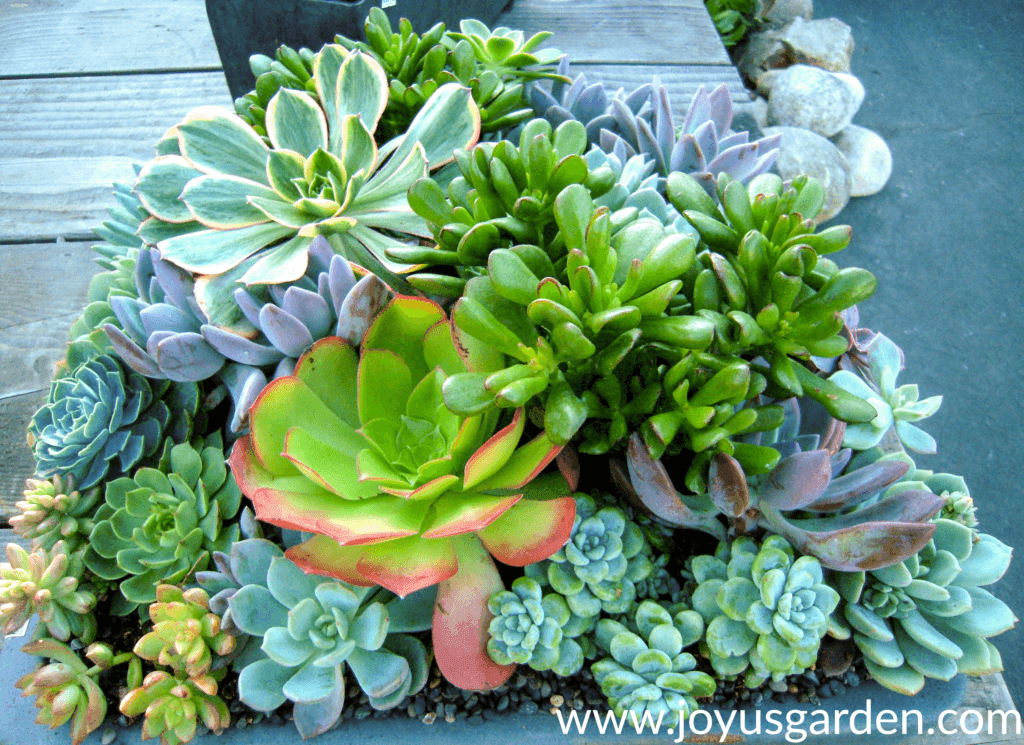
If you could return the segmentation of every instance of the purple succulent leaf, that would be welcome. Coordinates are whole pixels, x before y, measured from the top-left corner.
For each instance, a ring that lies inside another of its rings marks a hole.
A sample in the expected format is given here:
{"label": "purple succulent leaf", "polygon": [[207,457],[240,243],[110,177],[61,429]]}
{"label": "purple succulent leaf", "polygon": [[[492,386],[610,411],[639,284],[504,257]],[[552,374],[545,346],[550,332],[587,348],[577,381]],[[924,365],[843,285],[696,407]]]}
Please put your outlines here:
{"label": "purple succulent leaf", "polygon": [[551,124],[552,128],[556,128],[566,121],[577,119],[570,111],[559,105],[557,105],[547,109],[543,117]]}
{"label": "purple succulent leaf", "polygon": [[394,296],[392,289],[375,275],[369,274],[360,280],[345,298],[339,311],[335,335],[341,337],[354,346],[358,345],[372,322]]}
{"label": "purple succulent leaf", "polygon": [[296,287],[290,287],[286,292],[281,306],[283,310],[301,320],[307,328],[314,340],[323,338],[331,333],[335,317],[332,309],[318,293]]}
{"label": "purple succulent leaf", "polygon": [[668,173],[666,160],[666,156],[663,152],[654,133],[648,123],[642,119],[637,119],[636,121],[641,152],[646,156],[654,160],[657,170],[661,173]]}
{"label": "purple succulent leaf", "polygon": [[284,357],[276,364],[272,378],[275,380],[279,378],[293,375],[297,360],[296,358]]}
{"label": "purple succulent leaf", "polygon": [[281,305],[283,302],[285,290],[292,284],[287,284],[266,285],[266,287],[269,293],[271,302],[276,305]]}
{"label": "purple succulent leaf", "polygon": [[638,139],[637,122],[641,121],[620,99],[613,99],[611,109],[611,113],[615,118],[620,135],[636,152],[642,151]]}
{"label": "purple succulent leaf", "polygon": [[259,325],[259,313],[264,303],[257,299],[254,295],[244,288],[238,288],[233,293],[236,303],[248,321],[257,329]]}
{"label": "purple succulent leaf", "polygon": [[744,130],[739,132],[728,135],[719,139],[718,144],[719,150],[723,151],[731,147],[749,142],[749,132]]}
{"label": "purple succulent leaf", "polygon": [[122,361],[131,369],[147,377],[157,379],[164,379],[163,374],[151,356],[140,346],[131,339],[122,331],[112,324],[104,324],[104,330],[115,351]]}
{"label": "purple succulent leaf", "polygon": [[327,240],[322,235],[318,235],[313,240],[307,250],[309,259],[307,274],[319,274],[328,271],[333,257],[336,255]]}
{"label": "purple succulent leaf", "polygon": [[[613,134],[607,130],[602,129],[600,133],[601,145],[602,149],[606,152],[610,152],[622,162],[624,162],[638,154],[626,141],[617,135]],[[608,140],[608,147],[605,147],[606,139]]]}
{"label": "purple succulent leaf", "polygon": [[792,522],[799,527],[809,530],[826,531],[843,529],[870,522],[916,523],[928,520],[940,511],[945,504],[944,498],[924,490],[906,489],[876,503],[850,513]]}
{"label": "purple succulent leaf", "polygon": [[[229,577],[233,577],[234,575],[230,568],[230,560],[228,555],[220,551],[214,551],[211,556],[215,566],[219,572]],[[197,573],[197,578],[199,577],[199,573]]]}
{"label": "purple succulent leaf", "polygon": [[690,172],[688,175],[695,179],[698,183],[706,192],[710,196],[714,199],[717,195],[716,182],[715,176],[711,173],[707,171],[700,171],[698,172]]}
{"label": "purple succulent leaf", "polygon": [[710,119],[711,111],[711,106],[709,97],[707,92],[702,84],[698,89],[693,98],[685,116],[681,131],[684,134],[693,134],[698,126]]}
{"label": "purple succulent leaf", "polygon": [[635,114],[639,116],[642,114],[644,105],[649,103],[653,89],[652,84],[643,84],[621,99],[626,106]]}
{"label": "purple succulent leaf", "polygon": [[731,94],[726,84],[721,84],[709,94],[710,118],[714,123],[719,134],[724,136],[729,130],[733,117],[733,110]]}
{"label": "purple succulent leaf", "polygon": [[177,382],[198,382],[211,377],[223,367],[226,358],[215,350],[200,333],[187,332],[174,334],[157,344],[155,358],[160,368],[170,380]]}
{"label": "purple succulent leaf", "polygon": [[750,496],[745,474],[739,462],[724,453],[719,453],[712,460],[709,470],[709,495],[713,503],[719,511],[731,517],[740,517],[746,512],[750,505]]}
{"label": "purple succulent leaf", "polygon": [[758,144],[754,142],[736,146],[720,153],[708,164],[707,169],[710,173],[715,174],[725,172],[737,180],[742,180],[754,169],[758,162]]}
{"label": "purple succulent leaf", "polygon": [[608,107],[608,100],[604,86],[599,83],[585,88],[580,94],[572,110],[578,120],[588,122],[602,116]]}
{"label": "purple succulent leaf", "polygon": [[[698,127],[693,135],[696,140],[700,151],[705,157],[712,156],[719,151],[718,146],[718,135],[713,122],[708,121]],[[714,171],[714,169],[709,165],[708,170]]]}
{"label": "purple succulent leaf", "polygon": [[851,473],[834,479],[819,500],[809,505],[807,509],[819,512],[833,512],[859,504],[896,482],[906,474],[910,464],[900,461],[880,461],[858,469]]}
{"label": "purple succulent leaf", "polygon": [[148,338],[158,331],[169,331],[179,333],[198,331],[199,324],[176,307],[167,303],[159,303],[142,309],[139,315]]}
{"label": "purple succulent leaf", "polygon": [[561,104],[566,110],[573,111],[576,102],[581,94],[587,86],[587,81],[582,75],[578,75],[562,98]]}
{"label": "purple succulent leaf", "polygon": [[134,270],[134,280],[141,299],[145,302],[152,302],[154,290],[160,291],[155,275],[152,260],[152,251],[159,257],[159,251],[155,249],[148,250],[142,249],[138,253]]}
{"label": "purple succulent leaf", "polygon": [[230,428],[232,432],[241,432],[248,428],[248,414],[250,408],[260,393],[267,385],[266,376],[258,369],[244,364],[229,364],[223,370],[220,377],[227,387],[234,403],[234,407]]}
{"label": "purple succulent leaf", "polygon": [[312,345],[315,340],[309,330],[300,319],[277,306],[271,305],[266,305],[261,309],[259,327],[270,343],[283,352],[285,356],[297,358]]}
{"label": "purple succulent leaf", "polygon": [[122,296],[111,296],[108,301],[114,314],[126,334],[137,343],[141,344],[146,342],[148,335],[141,318],[141,312],[147,305],[138,299]]}
{"label": "purple succulent leaf", "polygon": [[611,131],[615,129],[616,123],[614,117],[609,114],[603,114],[587,122],[586,127],[588,143],[596,143],[600,142],[602,129]]}
{"label": "purple succulent leaf", "polygon": [[157,249],[150,249],[152,256],[153,271],[156,279],[162,287],[168,301],[180,309],[188,309],[188,298],[194,298],[194,282],[188,273],[164,260],[159,258],[159,253]]}
{"label": "purple succulent leaf", "polygon": [[668,158],[676,142],[675,130],[668,93],[666,88],[657,83],[657,78],[655,78],[656,84],[652,98],[654,106],[652,120],[654,131],[659,148],[666,158]]}
{"label": "purple succulent leaf", "polygon": [[799,402],[794,396],[777,402],[784,409],[785,415],[783,423],[777,431],[778,440],[782,441],[793,440],[800,434],[803,417],[803,411]]}
{"label": "purple succulent leaf", "polygon": [[868,522],[854,526],[820,532],[809,530],[785,519],[777,512],[769,508],[762,515],[759,522],[773,531],[783,536],[801,553],[817,557],[824,567],[840,571],[867,571],[887,567],[903,561],[921,550],[931,538],[936,528],[935,523],[879,522]]}
{"label": "purple succulent leaf", "polygon": [[532,108],[537,112],[542,112],[546,117],[546,112],[552,107],[560,105],[558,100],[540,86],[532,86],[529,95],[529,100]]}
{"label": "purple succulent leaf", "polygon": [[343,303],[345,299],[358,282],[349,262],[339,255],[335,255],[331,260],[330,268],[328,274],[328,285],[330,293],[330,300],[336,316],[340,316]]}
{"label": "purple succulent leaf", "polygon": [[157,356],[159,343],[175,335],[176,332],[158,330],[150,334],[147,341],[146,350],[148,354],[156,360]]}
{"label": "purple succulent leaf", "polygon": [[813,450],[794,454],[784,459],[773,469],[759,493],[759,506],[766,505],[781,511],[800,509],[818,500],[828,487],[831,479],[831,469],[830,454],[824,450]]}
{"label": "purple succulent leaf", "polygon": [[684,134],[674,145],[670,158],[670,172],[682,172],[687,173],[704,170],[706,163],[703,153],[698,146],[696,138],[691,134]]}
{"label": "purple succulent leaf", "polygon": [[229,359],[242,364],[262,367],[276,363],[285,355],[281,351],[273,347],[250,340],[226,330],[210,325],[204,325],[201,330],[203,335],[210,344],[215,349]]}
{"label": "purple succulent leaf", "polygon": [[849,448],[844,448],[831,457],[833,479],[839,476],[848,465],[853,455],[853,450]]}
{"label": "purple succulent leaf", "polygon": [[715,518],[714,513],[693,509],[683,501],[675,489],[667,471],[661,461],[652,459],[638,434],[634,433],[630,438],[627,456],[627,467],[630,485],[627,494],[638,506],[673,525],[698,529],[724,537],[724,528]]}
{"label": "purple succulent leaf", "polygon": [[801,447],[797,439],[793,439],[773,444],[771,447],[780,453],[781,458],[787,458],[795,454],[803,452],[808,449],[812,450],[817,449],[816,447],[808,448]]}
{"label": "purple succulent leaf", "polygon": [[742,183],[747,184],[754,178],[759,175],[768,171],[776,161],[780,151],[776,148],[769,151],[760,156],[753,165],[743,177],[739,179]]}
{"label": "purple succulent leaf", "polygon": [[[553,80],[550,96],[556,101],[561,100],[566,84],[560,80]],[[564,77],[568,77],[569,67],[568,55],[563,55],[559,60],[556,70],[557,74]],[[539,87],[535,85],[535,89]]]}

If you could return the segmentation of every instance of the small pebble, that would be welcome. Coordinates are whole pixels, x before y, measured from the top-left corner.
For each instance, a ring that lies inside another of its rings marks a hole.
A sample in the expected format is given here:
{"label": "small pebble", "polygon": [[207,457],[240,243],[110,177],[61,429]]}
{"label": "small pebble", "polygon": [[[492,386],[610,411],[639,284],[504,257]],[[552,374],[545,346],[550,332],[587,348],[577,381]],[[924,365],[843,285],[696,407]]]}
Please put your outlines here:
{"label": "small pebble", "polygon": [[239,729],[243,729],[248,725],[247,721],[243,718],[239,718],[234,724],[235,728]]}
{"label": "small pebble", "polygon": [[810,671],[804,673],[802,677],[806,682],[815,687],[819,685],[820,681],[814,672]]}
{"label": "small pebble", "polygon": [[545,680],[540,687],[540,693],[542,698],[549,698],[552,694],[552,688],[550,684]]}
{"label": "small pebble", "polygon": [[454,704],[446,704],[444,707],[444,713],[446,718],[455,716],[458,707]]}
{"label": "small pebble", "polygon": [[788,687],[788,693],[795,694],[796,694],[800,691],[799,687],[794,684],[790,684]]}
{"label": "small pebble", "polygon": [[818,696],[822,699],[826,699],[830,698],[834,695],[830,683],[820,686],[817,690]]}
{"label": "small pebble", "polygon": [[565,702],[564,696],[557,694],[551,696],[549,700],[553,707],[561,707]]}
{"label": "small pebble", "polygon": [[432,689],[436,688],[440,685],[441,681],[441,679],[440,678],[436,678],[430,681],[429,687]]}
{"label": "small pebble", "polygon": [[371,715],[373,710],[371,708],[368,704],[364,704],[357,708],[354,715],[357,720],[361,720],[366,718]]}
{"label": "small pebble", "polygon": [[843,679],[846,685],[852,687],[857,687],[861,682],[861,678],[852,670],[847,672]]}
{"label": "small pebble", "polygon": [[450,723],[454,723],[456,720],[455,716],[447,716],[447,715],[444,717],[446,722]]}
{"label": "small pebble", "polygon": [[502,715],[496,711],[490,709],[486,709],[482,711],[482,715],[483,719],[490,721],[499,720],[502,718]]}
{"label": "small pebble", "polygon": [[777,681],[773,680],[768,684],[772,691],[783,693],[788,691],[788,685],[785,680]]}
{"label": "small pebble", "polygon": [[506,694],[501,696],[496,705],[496,710],[500,712],[505,710],[509,707],[510,698],[508,694]]}
{"label": "small pebble", "polygon": [[437,717],[437,715],[433,712],[427,712],[422,718],[423,723],[428,725],[433,724]]}
{"label": "small pebble", "polygon": [[759,707],[763,704],[764,700],[764,694],[759,691],[755,691],[751,693],[750,699],[755,707]]}
{"label": "small pebble", "polygon": [[480,725],[484,723],[483,717],[479,715],[474,715],[469,717],[466,721],[470,724],[476,725]]}
{"label": "small pebble", "polygon": [[526,715],[531,715],[535,714],[539,711],[539,707],[535,701],[527,700],[522,703],[518,709],[519,713]]}
{"label": "small pebble", "polygon": [[117,732],[111,727],[107,727],[104,731],[101,737],[101,745],[110,745],[116,740],[117,736]]}
{"label": "small pebble", "polygon": [[413,705],[415,712],[416,718],[421,718],[425,715],[426,711],[426,699],[422,696],[417,696],[415,700]]}

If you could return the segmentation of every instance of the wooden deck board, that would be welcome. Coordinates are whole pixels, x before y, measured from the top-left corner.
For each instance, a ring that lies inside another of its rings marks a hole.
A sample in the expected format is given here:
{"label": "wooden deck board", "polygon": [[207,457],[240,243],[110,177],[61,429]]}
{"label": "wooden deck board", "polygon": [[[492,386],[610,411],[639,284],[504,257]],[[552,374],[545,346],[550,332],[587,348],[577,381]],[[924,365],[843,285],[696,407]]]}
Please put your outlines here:
{"label": "wooden deck board", "polygon": [[25,480],[33,476],[35,467],[34,459],[26,440],[27,426],[33,414],[44,402],[46,398],[45,390],[0,400],[0,483],[0,523],[5,524],[16,511],[15,502],[21,499]]}
{"label": "wooden deck board", "polygon": [[203,0],[27,0],[0,4],[0,72],[0,77],[39,75],[84,74],[171,69],[220,68],[220,62],[207,19]]}

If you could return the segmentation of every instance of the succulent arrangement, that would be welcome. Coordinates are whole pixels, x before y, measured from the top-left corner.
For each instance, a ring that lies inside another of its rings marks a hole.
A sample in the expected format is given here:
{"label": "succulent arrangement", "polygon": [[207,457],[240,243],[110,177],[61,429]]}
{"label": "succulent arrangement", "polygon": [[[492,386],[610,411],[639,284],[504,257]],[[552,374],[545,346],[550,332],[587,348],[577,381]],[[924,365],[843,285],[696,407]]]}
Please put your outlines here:
{"label": "succulent arrangement", "polygon": [[[942,402],[896,380],[906,361],[890,338],[859,327],[858,306],[877,289],[873,274],[832,260],[853,239],[849,226],[816,227],[825,192],[813,177],[784,181],[771,172],[779,140],[734,132],[729,92],[700,88],[681,118],[658,79],[627,93],[569,74],[569,61],[537,36],[470,21],[418,31],[372,9],[365,38],[252,58],[257,87],[228,110],[199,108],[170,130],[130,185],[119,185],[96,252],[100,267],[46,402],[28,425],[37,468],[10,523],[31,549],[10,545],[0,571],[0,624],[8,634],[37,618],[29,653],[50,661],[18,682],[50,727],[70,721],[75,744],[99,726],[110,703],[168,745],[278,711],[307,739],[346,724],[346,711],[416,711],[411,698],[442,683],[470,692],[502,689],[516,674],[593,678],[616,714],[690,716],[724,688],[753,691],[819,667],[829,644],[845,643],[880,684],[911,695],[933,679],[1002,670],[994,639],[1018,620],[988,588],[1006,572],[1012,549],[980,531],[977,505],[961,477],[920,468],[905,451],[934,453],[938,444],[920,425]],[[724,3],[716,21],[737,39],[753,6]],[[127,662],[124,682],[108,671]]]}

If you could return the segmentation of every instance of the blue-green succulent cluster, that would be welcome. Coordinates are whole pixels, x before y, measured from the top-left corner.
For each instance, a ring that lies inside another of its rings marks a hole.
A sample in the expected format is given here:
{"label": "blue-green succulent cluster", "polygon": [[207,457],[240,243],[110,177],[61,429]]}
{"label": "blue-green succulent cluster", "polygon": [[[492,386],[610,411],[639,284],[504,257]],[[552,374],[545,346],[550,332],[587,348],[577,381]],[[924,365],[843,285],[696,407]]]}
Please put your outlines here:
{"label": "blue-green succulent cluster", "polygon": [[34,415],[29,425],[29,435],[40,476],[72,475],[79,489],[87,489],[107,478],[126,473],[159,450],[166,436],[180,442],[191,437],[193,420],[199,409],[199,393],[195,384],[181,384],[149,379],[125,369],[117,359],[104,354],[79,359],[72,348],[65,367],[54,379],[46,402]]}
{"label": "blue-green succulent cluster", "polygon": [[704,630],[703,618],[692,610],[674,607],[674,614],[653,601],[644,601],[637,607],[633,621],[638,633],[611,619],[603,619],[597,624],[596,639],[600,648],[612,656],[593,663],[591,670],[616,714],[622,715],[627,711],[635,712],[639,722],[647,711],[657,720],[665,714],[687,717],[699,707],[696,699],[713,696],[716,686],[715,681],[710,675],[696,670],[696,658],[683,650],[699,640]]}
{"label": "blue-green succulent cluster", "polygon": [[264,578],[257,577],[272,549],[264,547],[254,553],[263,555],[243,573],[251,583],[235,591],[227,600],[234,626],[244,633],[261,638],[262,657],[248,664],[239,675],[239,696],[245,704],[259,711],[274,711],[287,700],[294,702],[294,720],[304,739],[328,730],[339,719],[345,698],[344,671],[346,664],[374,708],[384,710],[398,705],[406,696],[417,692],[426,682],[428,667],[426,647],[410,633],[430,629],[435,588],[427,588],[401,599],[380,587],[365,588],[306,573],[284,556],[271,557]]}
{"label": "blue-green succulent cluster", "polygon": [[821,639],[828,630],[828,621],[839,602],[839,594],[825,583],[821,566],[817,559],[807,556],[796,558],[790,545],[782,537],[769,535],[759,547],[751,538],[738,538],[730,544],[720,543],[715,556],[697,556],[690,562],[697,585],[692,597],[693,608],[700,613],[707,625],[703,646],[715,670],[723,677],[744,674],[747,685],[754,688],[769,677],[779,680],[790,674],[800,673],[814,665]]}
{"label": "blue-green succulent cluster", "polygon": [[650,557],[650,549],[640,528],[617,507],[599,507],[593,498],[577,493],[575,518],[569,541],[547,560],[526,567],[527,575],[545,586],[549,585],[565,599],[572,616],[567,625],[572,629],[592,627],[600,613],[615,615],[631,612],[637,597],[636,583],[646,580],[654,573],[654,566]]}
{"label": "blue-green succulent cluster", "polygon": [[842,613],[832,616],[830,634],[840,638],[852,638],[863,654],[873,678],[886,687],[912,696],[923,687],[926,677],[948,680],[958,673],[978,676],[1003,670],[1001,656],[989,638],[1012,628],[1017,619],[1008,606],[982,587],[1000,579],[1009,567],[1012,550],[997,539],[950,520],[938,518],[933,538],[920,553],[892,566],[867,572],[837,573],[833,581],[844,601]]}
{"label": "blue-green succulent cluster", "polygon": [[514,663],[527,664],[537,670],[552,670],[560,676],[570,676],[580,671],[584,660],[583,650],[578,643],[564,634],[562,629],[572,616],[564,597],[556,593],[543,594],[541,586],[535,580],[521,576],[513,582],[511,591],[501,591],[491,597],[487,607],[494,617],[489,626],[490,639],[487,648],[492,659],[503,666]]}

